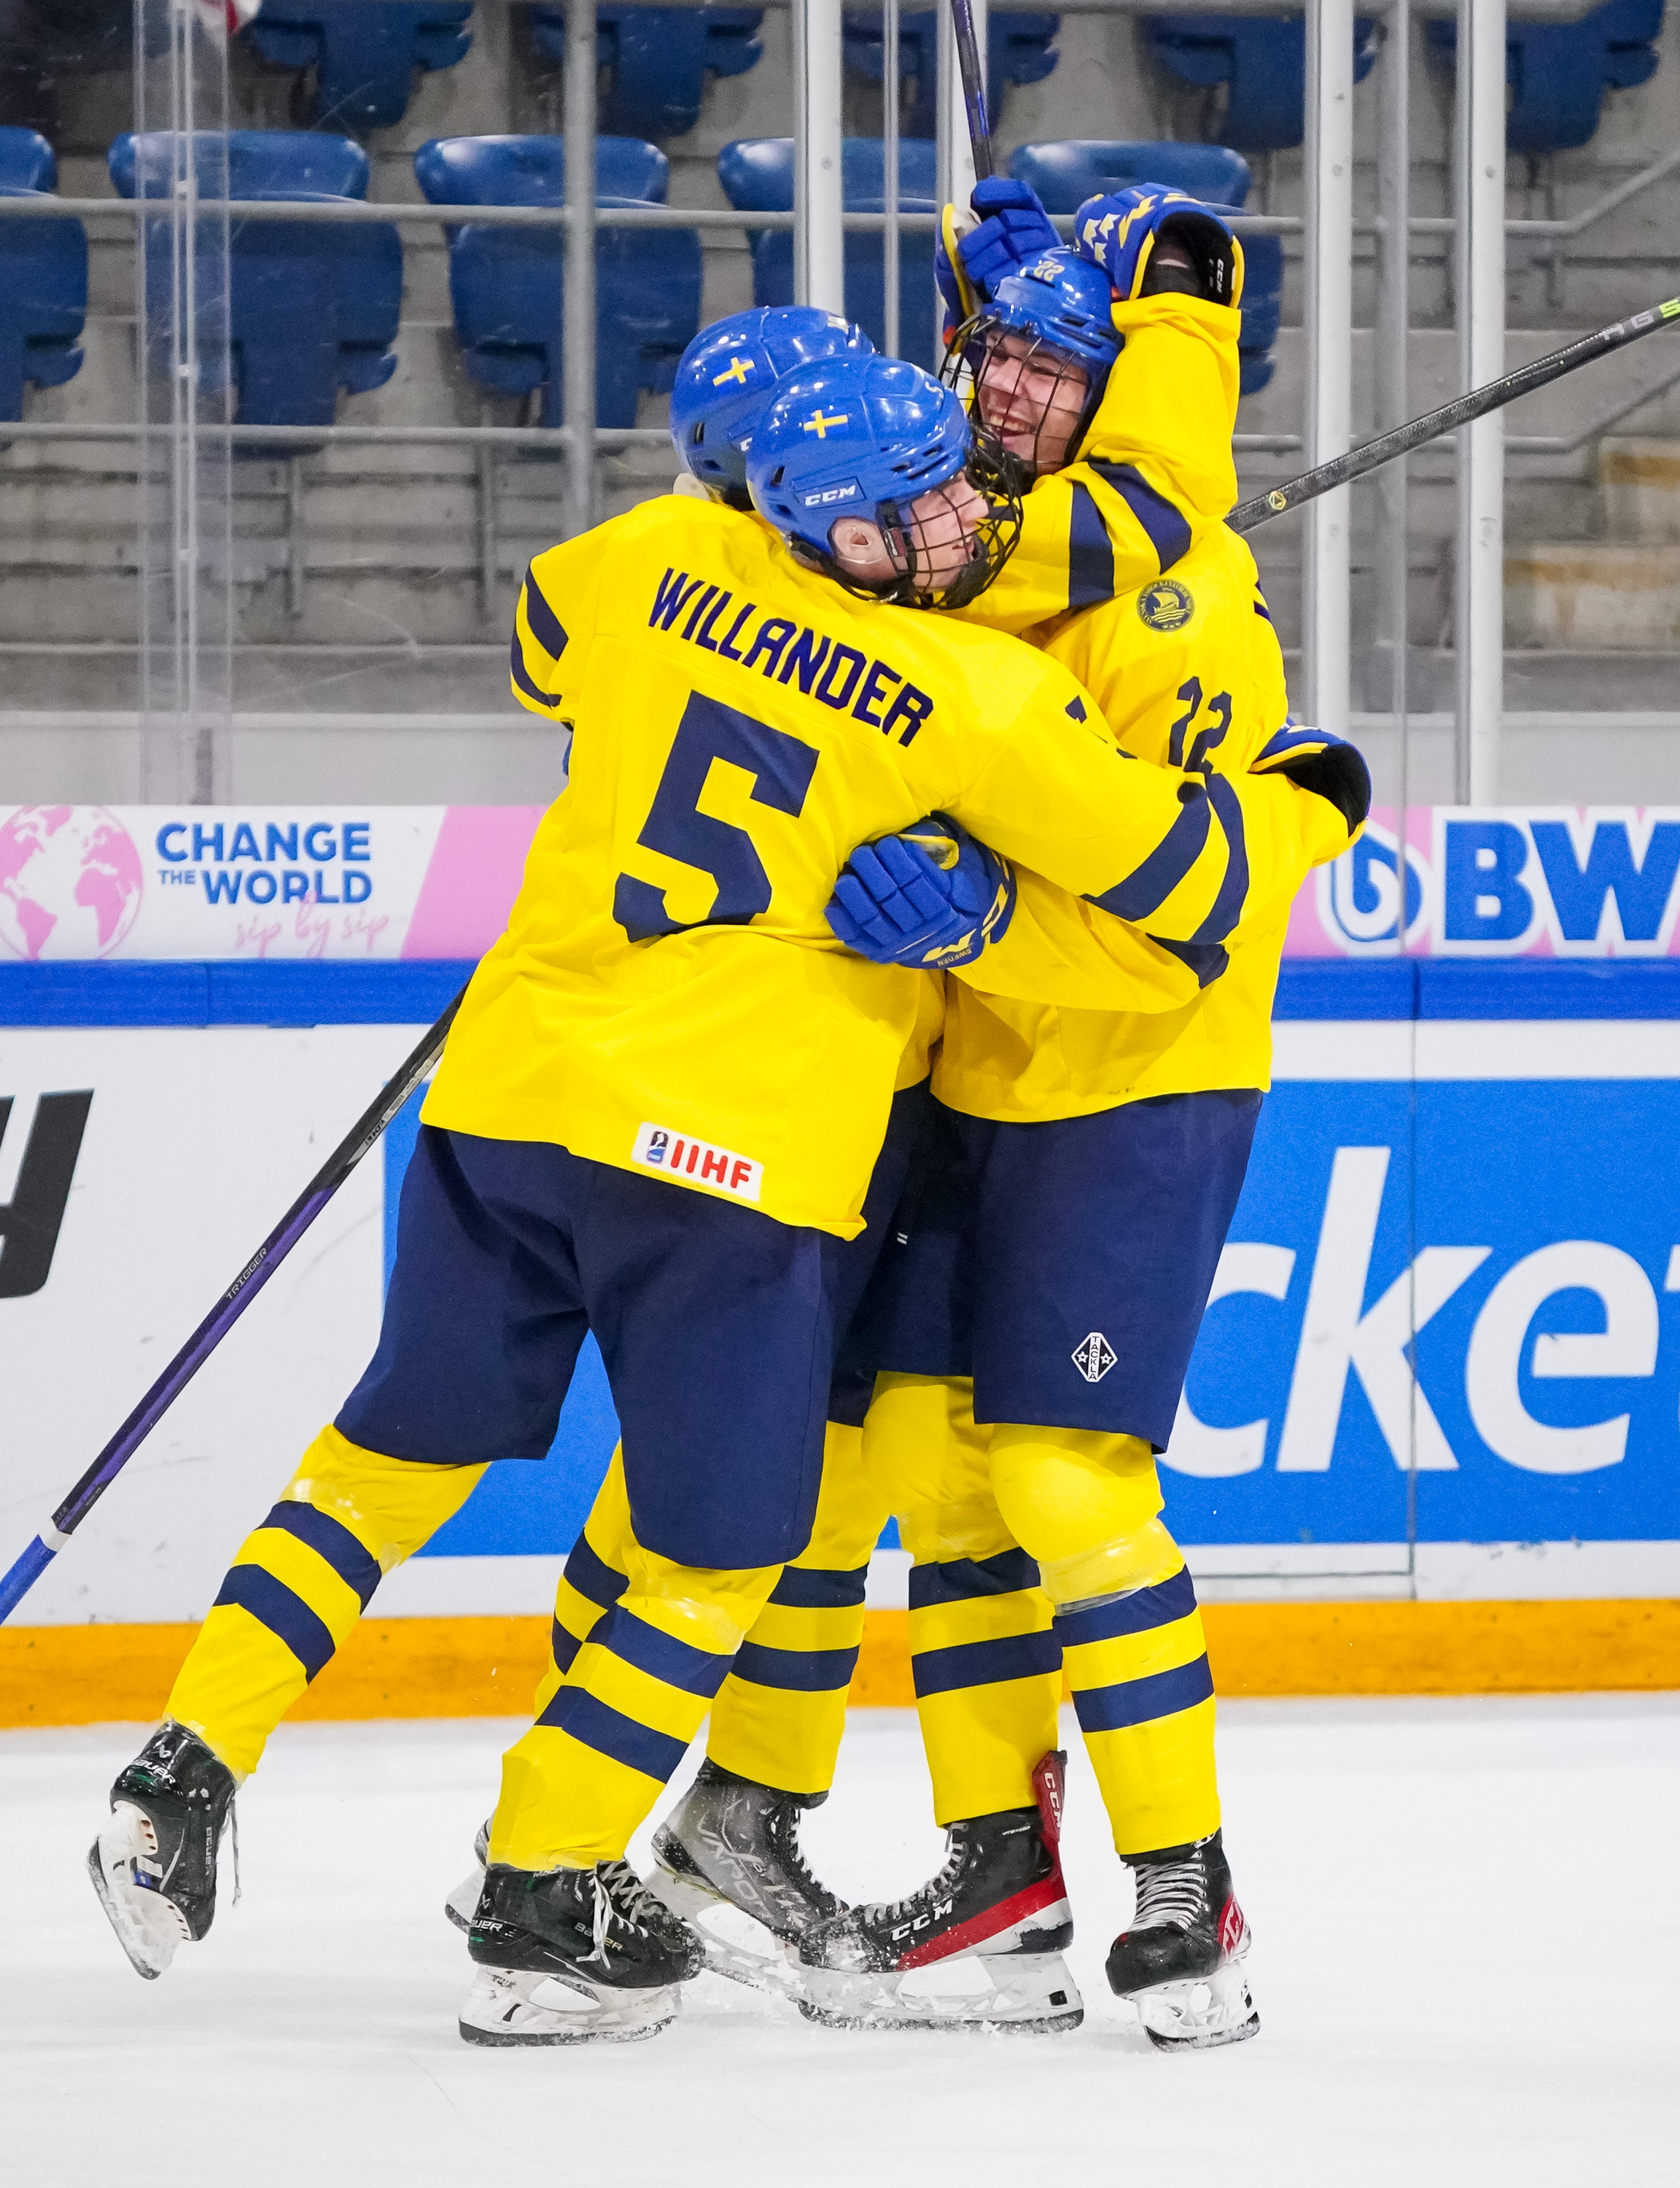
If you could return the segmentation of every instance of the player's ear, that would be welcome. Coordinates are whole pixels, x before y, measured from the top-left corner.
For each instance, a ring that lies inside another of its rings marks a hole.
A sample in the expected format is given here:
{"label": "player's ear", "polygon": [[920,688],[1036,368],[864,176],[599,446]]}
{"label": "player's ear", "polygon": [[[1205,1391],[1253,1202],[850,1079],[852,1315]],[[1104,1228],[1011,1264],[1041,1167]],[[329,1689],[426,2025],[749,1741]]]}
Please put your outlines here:
{"label": "player's ear", "polygon": [[830,533],[830,546],[837,561],[850,565],[877,563],[885,555],[885,545],[880,530],[871,521],[858,516],[837,518]]}

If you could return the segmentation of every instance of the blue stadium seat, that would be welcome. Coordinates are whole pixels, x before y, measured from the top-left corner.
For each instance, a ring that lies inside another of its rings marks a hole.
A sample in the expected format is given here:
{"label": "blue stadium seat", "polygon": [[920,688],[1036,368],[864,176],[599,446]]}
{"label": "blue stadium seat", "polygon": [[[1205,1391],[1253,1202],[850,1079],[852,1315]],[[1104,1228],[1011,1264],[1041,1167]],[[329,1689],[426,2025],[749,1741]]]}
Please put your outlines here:
{"label": "blue stadium seat", "polygon": [[[80,369],[83,354],[78,344],[87,315],[88,253],[85,230],[79,221],[51,216],[38,219],[9,217],[0,227],[0,420],[21,419],[25,382],[51,387],[65,383]],[[46,196],[56,190],[55,155],[44,138],[31,129],[0,127],[0,194],[9,198]]]}
{"label": "blue stadium seat", "polygon": [[[890,341],[885,326],[883,249],[880,234],[848,234],[845,240],[845,291],[848,316],[861,324],[878,347],[928,365],[935,349],[931,236],[911,231],[901,237],[899,341]],[[724,148],[717,161],[719,181],[732,206],[745,211],[792,211],[794,200],[793,139],[786,138],[737,140]],[[793,239],[791,230],[748,231],[753,258],[755,304],[785,305],[793,302]],[[843,143],[843,204],[848,211],[883,211],[884,163],[880,139],[847,138]],[[936,211],[936,145],[933,140],[904,138],[899,144],[899,206],[902,212]]]}
{"label": "blue stadium seat", "polygon": [[[505,395],[544,389],[543,425],[562,423],[563,243],[560,230],[521,230],[467,223],[449,229],[450,287],[457,332],[469,371],[480,383]],[[702,268],[699,238],[692,229],[603,228],[596,235],[596,411],[600,426],[634,426],[638,392],[669,392],[680,353],[698,329]],[[564,203],[564,138],[557,135],[432,139],[415,154],[415,175],[428,201],[443,204],[560,206]],[[595,146],[598,206],[663,203],[668,183],[668,162],[653,144],[627,138],[600,137]]]}
{"label": "blue stadium seat", "polygon": [[[1237,152],[1225,147],[1176,142],[1134,144],[1082,140],[1019,146],[1011,160],[1011,175],[1030,184],[1052,214],[1073,214],[1089,196],[1147,183],[1183,190],[1210,204],[1240,210],[1246,200],[1251,179],[1248,162]],[[1270,383],[1276,366],[1271,352],[1277,339],[1281,315],[1283,259],[1281,237],[1263,235],[1243,238],[1245,270],[1242,327],[1239,340],[1242,393],[1256,393]]]}
{"label": "blue stadium seat", "polygon": [[[728,77],[746,73],[762,58],[762,9],[720,7],[657,8],[605,6],[597,10],[598,59],[607,76],[600,98],[599,128],[631,138],[657,139],[685,133],[693,127],[702,107],[707,70]],[[565,59],[566,24],[563,8],[538,7],[533,12],[533,35],[538,51],[559,63]]]}
{"label": "blue stadium seat", "polygon": [[263,58],[284,68],[315,70],[315,87],[305,119],[315,126],[362,132],[395,125],[407,111],[415,67],[428,71],[452,67],[463,59],[471,46],[471,0],[265,0],[247,33]]}
{"label": "blue stadium seat", "polygon": [[[392,223],[319,224],[238,217],[232,222],[228,337],[240,424],[316,426],[334,421],[338,390],[365,393],[383,386],[395,370],[403,258],[397,230]],[[364,197],[369,173],[367,155],[349,138],[313,133],[234,132],[225,138],[202,132],[194,139],[195,172],[203,195],[273,201],[303,201]],[[107,163],[120,195],[161,194],[168,185],[172,139],[162,133],[116,138]],[[206,299],[222,293],[215,260],[216,226],[207,222],[201,231],[200,286]],[[167,226],[148,223],[148,262],[170,247]],[[167,269],[158,265],[155,294],[169,295]]]}
{"label": "blue stadium seat", "polygon": [[[1604,88],[1630,88],[1650,79],[1660,61],[1655,45],[1663,24],[1664,0],[1609,0],[1581,20],[1570,24],[1509,23],[1507,31],[1507,80],[1514,93],[1507,118],[1507,147],[1511,152],[1536,156],[1582,147],[1591,141],[1598,126]],[[1456,24],[1451,20],[1428,23],[1429,46],[1452,71],[1456,67]]]}
{"label": "blue stadium seat", "polygon": [[[1305,29],[1302,15],[1260,17],[1209,15],[1142,17],[1153,59],[1166,72],[1189,84],[1204,87],[1228,85],[1226,110],[1218,126],[1222,141],[1248,154],[1299,147],[1305,136]],[[1356,20],[1354,81],[1362,81],[1374,64],[1380,42],[1377,24],[1371,19]]]}
{"label": "blue stadium seat", "polygon": [[[1043,80],[1053,71],[1059,56],[1054,42],[1061,23],[1057,14],[988,11],[988,106],[995,122],[1006,82],[1024,85]],[[899,20],[899,76],[915,83],[914,94],[901,105],[899,125],[902,136],[936,138],[937,17],[932,9],[902,13]],[[847,11],[843,25],[844,65],[877,84],[883,80],[883,31],[879,10]]]}

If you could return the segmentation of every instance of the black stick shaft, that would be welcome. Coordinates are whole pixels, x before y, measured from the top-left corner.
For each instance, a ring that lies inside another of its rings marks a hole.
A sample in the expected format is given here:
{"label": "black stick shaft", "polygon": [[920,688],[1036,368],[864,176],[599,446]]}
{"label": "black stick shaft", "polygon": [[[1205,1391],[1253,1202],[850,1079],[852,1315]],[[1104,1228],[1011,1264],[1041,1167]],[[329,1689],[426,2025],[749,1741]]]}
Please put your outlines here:
{"label": "black stick shaft", "polygon": [[985,79],[979,54],[971,0],[951,0],[956,48],[964,92],[966,112],[976,180],[988,179],[995,173],[985,95]]}
{"label": "black stick shaft", "polygon": [[1233,530],[1243,533],[1495,410],[1680,319],[1680,299],[1674,299],[1602,329],[1342,454],[1283,485],[1238,504],[1226,521]]}
{"label": "black stick shaft", "polygon": [[463,989],[357,1122],[51,1516],[51,1522],[0,1579],[1,1623],[84,1519],[162,1416],[437,1063],[464,995]]}

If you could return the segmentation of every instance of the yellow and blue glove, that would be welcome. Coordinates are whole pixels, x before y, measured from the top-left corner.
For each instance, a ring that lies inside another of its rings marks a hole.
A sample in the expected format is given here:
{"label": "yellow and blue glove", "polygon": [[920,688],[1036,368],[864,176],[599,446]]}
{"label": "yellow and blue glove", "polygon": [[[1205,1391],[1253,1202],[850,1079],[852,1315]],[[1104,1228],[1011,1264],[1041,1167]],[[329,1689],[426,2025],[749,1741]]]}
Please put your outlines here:
{"label": "yellow and blue glove", "polygon": [[978,181],[969,200],[978,223],[967,224],[954,206],[946,206],[935,246],[934,275],[945,306],[944,336],[948,347],[956,330],[992,297],[998,283],[1043,251],[1057,246],[1060,240],[1035,193],[1026,183],[1005,177],[994,177]]}
{"label": "yellow and blue glove", "polygon": [[1010,865],[946,815],[936,813],[899,834],[857,847],[838,878],[826,914],[832,930],[845,947],[874,961],[923,970],[949,969],[970,963],[1006,932],[1014,909],[1017,882]]}
{"label": "yellow and blue glove", "polygon": [[[1074,243],[1077,254],[1106,273],[1117,301],[1126,302],[1175,289],[1225,306],[1240,305],[1243,270],[1242,246],[1217,209],[1175,190],[1146,184],[1089,199],[1075,215]],[[1156,266],[1157,254],[1183,263]]]}

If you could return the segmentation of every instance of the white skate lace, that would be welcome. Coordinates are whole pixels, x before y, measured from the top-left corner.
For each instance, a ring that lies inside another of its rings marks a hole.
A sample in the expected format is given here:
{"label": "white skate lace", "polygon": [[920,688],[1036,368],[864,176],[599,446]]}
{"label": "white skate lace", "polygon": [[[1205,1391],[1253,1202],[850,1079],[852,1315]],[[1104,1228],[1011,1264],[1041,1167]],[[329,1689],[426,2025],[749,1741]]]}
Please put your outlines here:
{"label": "white skate lace", "polygon": [[629,1931],[649,1934],[648,1914],[655,1910],[662,1911],[662,1903],[643,1883],[629,1863],[621,1859],[601,1864],[596,1870],[593,1930],[594,1947],[604,1967],[610,1965],[607,1942],[612,1926],[616,1920]]}
{"label": "white skate lace", "polygon": [[1193,1858],[1174,1863],[1137,1867],[1136,1905],[1132,1926],[1138,1930],[1170,1926],[1189,1930],[1204,1914],[1208,1904],[1201,1864]]}

